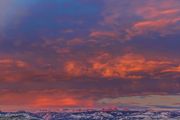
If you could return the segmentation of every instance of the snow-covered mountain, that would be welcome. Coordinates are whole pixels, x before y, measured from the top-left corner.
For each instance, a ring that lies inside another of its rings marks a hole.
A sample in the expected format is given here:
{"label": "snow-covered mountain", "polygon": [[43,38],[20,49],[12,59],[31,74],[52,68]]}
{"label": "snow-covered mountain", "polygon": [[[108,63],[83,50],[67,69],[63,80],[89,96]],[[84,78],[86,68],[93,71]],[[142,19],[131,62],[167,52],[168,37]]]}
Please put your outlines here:
{"label": "snow-covered mountain", "polygon": [[180,120],[180,111],[157,111],[159,112],[151,111],[121,111],[117,110],[115,111],[111,110],[113,111],[93,111],[75,112],[40,112],[36,113],[24,112],[17,112],[11,113],[1,112],[0,115],[0,120]]}

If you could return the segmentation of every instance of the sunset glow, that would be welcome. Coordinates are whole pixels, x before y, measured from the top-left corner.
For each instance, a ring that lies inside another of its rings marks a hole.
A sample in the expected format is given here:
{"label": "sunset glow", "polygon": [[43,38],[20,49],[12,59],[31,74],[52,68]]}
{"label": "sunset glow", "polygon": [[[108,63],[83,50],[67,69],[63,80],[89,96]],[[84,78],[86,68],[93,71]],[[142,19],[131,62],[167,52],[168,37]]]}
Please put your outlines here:
{"label": "sunset glow", "polygon": [[0,3],[0,109],[10,111],[10,110],[35,109],[46,109],[90,107],[115,106],[123,105],[158,106],[158,105],[180,107],[180,53],[180,0],[51,0],[2,0]]}

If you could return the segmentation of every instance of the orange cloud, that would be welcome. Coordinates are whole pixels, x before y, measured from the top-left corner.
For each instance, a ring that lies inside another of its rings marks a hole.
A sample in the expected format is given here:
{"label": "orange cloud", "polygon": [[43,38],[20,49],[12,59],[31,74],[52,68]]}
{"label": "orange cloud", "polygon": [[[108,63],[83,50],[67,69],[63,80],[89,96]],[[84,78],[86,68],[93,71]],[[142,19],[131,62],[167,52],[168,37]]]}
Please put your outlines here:
{"label": "orange cloud", "polygon": [[180,22],[180,18],[176,18],[174,19],[166,19],[152,20],[148,20],[140,21],[134,24],[131,29],[127,29],[127,34],[128,32],[126,39],[130,39],[135,36],[142,35],[146,35],[150,32],[158,32],[163,36],[169,34],[171,34],[171,31],[166,27],[169,27],[175,25],[179,20]]}
{"label": "orange cloud", "polygon": [[[0,102],[0,106],[2,109],[9,110],[13,109],[17,110],[21,109],[22,110],[35,109],[37,110],[41,109],[56,108],[73,107],[90,107],[94,106],[94,100],[89,98],[84,99],[80,97],[82,96],[80,95],[84,95],[80,93],[77,95],[74,94],[74,91],[70,92],[72,90],[65,90],[67,91],[61,90],[49,90],[35,91],[37,90],[29,91],[18,92],[6,90],[2,90],[0,91],[1,97]],[[24,99],[25,98],[27,99]]]}
{"label": "orange cloud", "polygon": [[[112,78],[117,77],[115,78],[132,79],[141,79],[147,76],[150,76],[156,78],[158,77],[158,74],[161,74],[163,70],[169,69],[173,64],[173,62],[168,60],[154,60],[148,59],[145,57],[141,55],[135,54],[126,54],[122,56],[120,56],[114,57],[109,54],[102,54],[104,55],[100,55],[97,57],[92,58],[88,60],[87,64],[80,64],[74,61],[75,62],[70,61],[65,65],[65,69],[68,74],[72,77],[77,77],[84,76],[88,77],[89,76],[100,76],[106,78]],[[158,73],[157,75],[157,71],[159,71]],[[172,71],[175,72],[175,71],[176,70]]]}
{"label": "orange cloud", "polygon": [[29,66],[30,65],[26,62],[21,60],[12,59],[10,58],[6,58],[4,59],[0,59],[0,65],[2,66],[6,66],[13,67],[14,65],[19,68],[24,68]]}
{"label": "orange cloud", "polygon": [[179,73],[180,71],[180,66],[175,66],[177,67],[171,67],[162,71],[163,72],[177,73],[175,72]]}
{"label": "orange cloud", "polygon": [[145,75],[139,75],[136,73],[153,74],[154,71],[166,65],[171,63],[167,61],[160,61],[150,60],[146,60],[143,56],[131,54],[127,54],[127,55],[115,58],[114,59],[112,58],[105,63],[101,63],[101,61],[98,62],[98,61],[93,62],[93,69],[103,76],[106,77],[118,77],[128,79],[128,78],[133,79],[139,79],[145,77]]}
{"label": "orange cloud", "polygon": [[25,68],[29,67],[29,64],[23,61],[19,60],[15,62],[16,66],[20,68]]}
{"label": "orange cloud", "polygon": [[129,40],[134,37],[137,36],[141,35],[145,35],[146,33],[146,36],[149,32],[158,31],[158,32],[168,25],[169,25],[169,21],[165,20],[160,20],[156,21],[143,21],[135,23],[132,27],[132,28],[125,30],[127,31],[127,35],[126,35],[125,39]]}
{"label": "orange cloud", "polygon": [[56,98],[46,96],[38,98],[32,103],[32,105],[37,108],[42,108],[47,107],[45,108],[56,107],[75,107],[79,106],[84,107],[92,107],[93,105],[93,101],[91,100],[86,100],[74,98],[66,97],[60,98],[62,97]]}
{"label": "orange cloud", "polygon": [[1,59],[0,62],[0,64],[4,64],[3,65],[5,64],[8,65],[13,63],[13,60],[9,59]]}
{"label": "orange cloud", "polygon": [[[165,6],[159,6],[154,5],[156,3],[152,3],[153,5],[149,6],[148,4],[143,7],[137,8],[136,13],[138,15],[143,17],[143,20],[142,20],[135,22],[131,28],[127,30],[128,34],[127,40],[128,39],[130,39],[135,36],[144,35],[150,32],[157,32],[161,35],[163,36],[168,34],[172,34],[176,28],[177,22],[179,22],[180,20],[180,16],[179,18],[180,13],[180,9],[175,7],[175,8],[173,7],[177,4],[176,3],[175,1],[173,5],[172,3],[171,6],[166,6],[168,4],[165,4]],[[161,2],[159,3],[163,3],[165,2]]]}
{"label": "orange cloud", "polygon": [[148,19],[155,19],[160,18],[158,19],[163,18],[174,18],[178,17],[175,15],[179,14],[180,10],[180,9],[175,7],[175,9],[173,4],[170,6],[158,6],[154,5],[148,6],[150,5],[145,5],[144,7],[140,7],[136,9],[136,14],[143,17],[143,18]]}
{"label": "orange cloud", "polygon": [[29,68],[30,66],[31,65],[27,62],[22,60],[9,58],[1,58],[0,61],[0,71],[1,69],[0,77],[0,81],[11,82],[16,82],[22,80],[24,77],[25,76],[21,74],[23,73],[22,70],[25,70]]}
{"label": "orange cloud", "polygon": [[[138,3],[141,1],[138,2],[132,1],[127,2],[130,7],[126,8],[126,12],[121,12],[125,10],[123,10],[123,6],[124,2],[116,0],[112,0],[114,1],[106,2],[105,0],[106,6],[107,4],[106,9],[103,13],[104,18],[103,25],[105,25],[114,29],[120,33],[125,33],[123,34],[119,34],[119,39],[124,40],[130,40],[135,37],[138,36],[144,36],[151,35],[148,33],[154,33],[154,32],[158,33],[162,36],[163,36],[176,33],[177,32],[174,32],[179,30],[179,26],[178,22],[180,21],[180,3],[178,0],[166,1],[161,1],[163,0],[158,1],[154,0],[146,1],[142,1],[141,0],[142,4]],[[129,21],[129,19],[132,19],[133,16],[137,16],[140,20]],[[129,22],[129,25],[125,25],[121,24],[125,21]],[[128,14],[128,16],[126,16],[126,20],[122,17],[126,15],[124,14]],[[118,7],[122,5],[122,8]]]}
{"label": "orange cloud", "polygon": [[74,106],[78,105],[78,101],[76,99],[70,98],[61,98],[57,99],[46,97],[39,97],[41,98],[37,98],[34,102],[33,105],[40,108],[43,107],[51,107],[56,106],[54,107],[60,106],[58,107],[62,106],[61,107],[67,106],[65,107],[70,106]]}
{"label": "orange cloud", "polygon": [[157,21],[144,21],[136,23],[134,26],[135,29],[144,29],[148,28],[157,29],[165,26],[170,22],[167,20],[159,20]]}
{"label": "orange cloud", "polygon": [[70,61],[66,63],[65,66],[65,70],[68,74],[69,75],[78,76],[82,75],[82,71],[83,71],[81,67],[77,62],[73,61]]}

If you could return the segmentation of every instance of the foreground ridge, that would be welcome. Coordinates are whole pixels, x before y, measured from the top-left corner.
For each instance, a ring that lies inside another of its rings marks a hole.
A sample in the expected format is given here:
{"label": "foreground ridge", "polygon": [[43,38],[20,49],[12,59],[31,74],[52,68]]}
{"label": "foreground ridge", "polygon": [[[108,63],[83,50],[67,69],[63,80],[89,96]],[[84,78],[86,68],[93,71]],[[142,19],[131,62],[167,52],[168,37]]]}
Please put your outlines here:
{"label": "foreground ridge", "polygon": [[142,111],[125,111],[113,110],[111,111],[92,111],[74,112],[39,112],[35,113],[25,112],[1,112],[0,115],[0,120],[180,120],[180,111],[148,111],[150,110]]}

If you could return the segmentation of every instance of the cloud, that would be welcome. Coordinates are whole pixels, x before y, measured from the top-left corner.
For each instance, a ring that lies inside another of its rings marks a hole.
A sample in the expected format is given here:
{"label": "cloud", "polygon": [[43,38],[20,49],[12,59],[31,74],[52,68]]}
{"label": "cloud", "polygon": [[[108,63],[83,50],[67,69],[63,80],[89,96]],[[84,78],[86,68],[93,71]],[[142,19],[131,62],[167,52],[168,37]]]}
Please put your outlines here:
{"label": "cloud", "polygon": [[64,107],[65,106],[74,106],[78,105],[78,104],[77,100],[70,98],[63,98],[57,99],[45,97],[39,97],[41,98],[37,98],[37,100],[35,100],[33,104],[34,106],[42,108],[43,107],[49,107],[54,106],[55,107],[60,106]]}
{"label": "cloud", "polygon": [[[173,31],[170,26],[173,26],[178,24],[176,23],[180,21],[180,18],[175,18],[173,19],[166,19],[152,20],[148,20],[140,21],[136,23],[131,27],[133,28],[127,29],[128,36],[127,34],[127,39],[131,39],[132,37],[139,36],[144,35],[142,36],[148,35],[148,33],[152,32],[156,32],[160,33],[161,36],[164,36],[169,34],[173,34],[174,33],[174,29]],[[175,28],[176,30],[176,27]]]}
{"label": "cloud", "polygon": [[76,77],[74,76],[79,76],[83,74],[83,68],[81,64],[80,66],[77,62],[73,61],[68,61],[70,62],[66,62],[65,66],[65,70],[68,74],[68,75],[73,76]]}
{"label": "cloud", "polygon": [[[75,107],[92,107],[94,103],[93,102],[91,99],[84,99],[79,96],[81,95],[76,95],[72,94],[69,90],[65,91],[61,90],[50,90],[36,91],[34,90],[30,91],[16,92],[8,90],[2,90],[0,91],[1,95],[0,105],[3,110],[12,110],[12,108],[16,110],[17,108],[21,109],[20,108],[28,110],[48,109],[52,108],[56,109],[56,108]],[[26,100],[22,99],[25,98],[26,98]]]}
{"label": "cloud", "polygon": [[24,78],[24,75],[21,75],[21,73],[17,71],[19,70],[19,71],[28,69],[30,66],[31,65],[27,62],[22,60],[9,58],[1,58],[0,61],[0,71],[1,69],[0,78],[1,83],[2,81],[11,82],[16,82]]}
{"label": "cloud", "polygon": [[[110,27],[114,30],[119,31],[119,36],[119,40],[131,40],[135,37],[140,36],[151,36],[152,33],[157,33],[161,36],[165,36],[171,34],[175,34],[177,33],[180,20],[180,15],[179,2],[178,0],[166,1],[161,1],[163,0],[157,1],[153,0],[145,1],[140,0],[139,2],[129,1],[124,2],[116,0],[112,0],[114,1],[104,1],[106,5],[104,12],[103,11],[104,20],[102,23],[106,26]],[[121,12],[125,10],[126,8],[126,12]]]}
{"label": "cloud", "polygon": [[90,37],[94,38],[98,38],[96,39],[101,38],[107,38],[105,39],[109,38],[116,39],[118,38],[118,34],[117,34],[114,32],[98,31],[94,31],[90,33]]}
{"label": "cloud", "polygon": [[111,98],[105,98],[98,101],[100,103],[98,104],[106,105],[104,104],[117,105],[122,105],[120,104],[129,105],[146,106],[151,106],[149,107],[156,106],[164,106],[177,107],[176,103],[179,103],[180,95],[147,95],[145,96],[135,96],[127,97]]}
{"label": "cloud", "polygon": [[91,107],[93,106],[93,102],[89,100],[79,100],[76,98],[65,97],[61,98],[56,98],[44,96],[45,97],[40,97],[35,100],[32,104],[34,107],[41,108],[45,108],[43,107],[47,108],[56,107],[54,108],[62,107],[60,108],[65,107],[80,107],[78,106],[85,107]]}
{"label": "cloud", "polygon": [[162,71],[163,72],[170,72],[170,73],[174,72],[177,73],[175,72],[179,73],[180,71],[180,66],[175,66],[177,67],[171,67]]}
{"label": "cloud", "polygon": [[[173,61],[157,59],[150,59],[145,57],[145,56],[138,54],[133,54],[131,53],[125,54],[121,56],[113,56],[107,53],[105,54],[106,53],[99,55],[96,57],[88,59],[86,63],[77,62],[76,60],[67,62],[65,65],[65,70],[69,76],[70,75],[73,79],[73,77],[93,77],[100,76],[103,78],[110,78],[129,79],[135,79],[133,80],[143,79],[147,77],[147,76],[153,78],[165,77],[170,72],[178,72],[176,71],[168,71],[166,70],[171,69],[171,67],[176,63],[173,63]],[[164,71],[168,72],[166,74]],[[161,75],[163,74],[164,76]]]}
{"label": "cloud", "polygon": [[3,66],[8,66],[12,67],[15,66],[19,68],[25,68],[29,66],[28,63],[24,62],[26,61],[19,60],[8,58],[3,58],[5,59],[0,59],[0,65]]}
{"label": "cloud", "polygon": [[[141,79],[144,77],[146,77],[146,74],[154,74],[152,73],[161,67],[170,63],[167,61],[162,61],[146,60],[143,56],[134,54],[126,54],[126,55],[115,58],[111,58],[105,63],[104,64],[100,62],[99,63],[97,62],[93,63],[95,69],[103,75],[101,76],[108,77],[118,77],[126,79]],[[142,74],[137,74],[140,73]]]}

